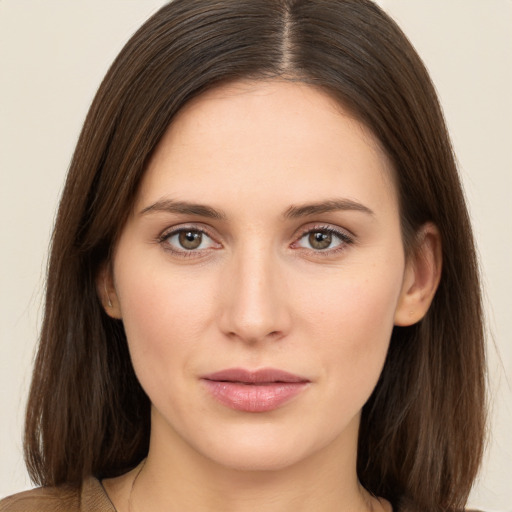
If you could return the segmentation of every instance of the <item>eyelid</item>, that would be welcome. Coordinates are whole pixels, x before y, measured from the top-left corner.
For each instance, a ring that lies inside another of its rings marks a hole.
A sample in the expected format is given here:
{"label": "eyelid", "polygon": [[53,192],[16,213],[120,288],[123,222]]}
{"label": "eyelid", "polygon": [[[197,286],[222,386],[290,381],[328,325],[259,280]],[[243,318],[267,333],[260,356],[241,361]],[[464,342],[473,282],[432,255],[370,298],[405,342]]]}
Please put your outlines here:
{"label": "eyelid", "polygon": [[[295,236],[295,240],[290,247],[311,252],[315,254],[328,256],[345,249],[347,245],[351,245],[355,243],[355,235],[345,228],[343,228],[329,224],[317,223],[318,224],[309,225],[302,227]],[[299,246],[297,247],[293,247],[305,236],[312,233],[322,231],[330,233],[337,237],[340,240],[340,244],[330,249],[317,250]]]}
{"label": "eyelid", "polygon": [[[201,225],[197,225],[192,223],[186,223],[177,225],[164,229],[157,238],[157,242],[163,246],[165,250],[177,255],[187,257],[191,257],[198,256],[208,250],[220,248],[221,245],[208,229]],[[212,240],[213,243],[219,247],[210,247],[202,249],[180,249],[172,247],[170,244],[164,245],[171,237],[185,231],[191,231],[198,232],[206,236]]]}
{"label": "eyelid", "polygon": [[[212,234],[210,229],[201,224],[188,223],[184,223],[166,228],[158,235],[156,241],[163,246],[164,250],[176,255],[183,257],[200,257],[210,250],[222,248],[222,244],[218,241],[218,237]],[[345,250],[348,245],[353,245],[356,241],[356,236],[349,230],[335,225],[323,223],[314,223],[301,227],[294,236],[294,240],[290,246],[293,249],[305,251],[321,256],[331,256],[337,252]],[[171,237],[179,233],[187,230],[199,232],[211,239],[215,247],[209,247],[202,249],[183,249],[175,248],[165,243]],[[340,240],[339,244],[332,248],[314,250],[316,249],[298,246],[298,242],[305,236],[316,231],[324,231],[332,234]]]}

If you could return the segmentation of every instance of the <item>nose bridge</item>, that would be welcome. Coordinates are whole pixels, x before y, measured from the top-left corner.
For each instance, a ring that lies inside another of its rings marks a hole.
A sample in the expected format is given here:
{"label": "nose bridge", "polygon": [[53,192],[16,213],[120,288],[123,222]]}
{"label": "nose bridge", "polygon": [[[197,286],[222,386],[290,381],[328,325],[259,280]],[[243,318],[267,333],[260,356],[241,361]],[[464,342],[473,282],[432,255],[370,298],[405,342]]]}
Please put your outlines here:
{"label": "nose bridge", "polygon": [[229,273],[228,295],[224,303],[223,320],[223,330],[228,334],[250,343],[270,337],[274,339],[283,336],[289,328],[288,313],[280,278],[281,274],[280,269],[279,258],[268,243],[254,241],[245,245],[234,252]]}

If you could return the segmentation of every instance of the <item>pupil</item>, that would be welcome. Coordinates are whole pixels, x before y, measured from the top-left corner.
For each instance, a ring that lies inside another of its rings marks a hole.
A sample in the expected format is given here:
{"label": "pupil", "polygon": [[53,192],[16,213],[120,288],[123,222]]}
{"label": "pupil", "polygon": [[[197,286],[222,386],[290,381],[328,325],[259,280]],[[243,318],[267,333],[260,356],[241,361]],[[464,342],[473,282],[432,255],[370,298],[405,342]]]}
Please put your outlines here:
{"label": "pupil", "polygon": [[310,234],[309,239],[311,246],[316,249],[320,250],[328,248],[331,244],[332,240],[332,236],[330,233],[320,232],[315,232]]}
{"label": "pupil", "polygon": [[199,247],[201,243],[202,239],[202,234],[198,232],[184,231],[185,232],[180,232],[179,237],[179,241],[181,246],[186,249],[195,249]]}

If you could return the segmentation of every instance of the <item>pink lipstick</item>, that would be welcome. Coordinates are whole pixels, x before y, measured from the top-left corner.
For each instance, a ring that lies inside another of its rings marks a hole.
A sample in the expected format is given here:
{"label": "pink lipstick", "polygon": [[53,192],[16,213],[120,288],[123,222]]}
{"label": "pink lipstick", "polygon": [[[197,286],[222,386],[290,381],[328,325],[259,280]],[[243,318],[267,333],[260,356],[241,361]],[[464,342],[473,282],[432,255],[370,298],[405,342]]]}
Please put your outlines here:
{"label": "pink lipstick", "polygon": [[266,368],[255,371],[251,371],[239,368],[233,368],[220,371],[202,377],[202,381],[211,395],[222,404],[233,409],[246,412],[265,412],[273,410],[283,405],[303,391],[310,381],[304,378],[281,370]]}

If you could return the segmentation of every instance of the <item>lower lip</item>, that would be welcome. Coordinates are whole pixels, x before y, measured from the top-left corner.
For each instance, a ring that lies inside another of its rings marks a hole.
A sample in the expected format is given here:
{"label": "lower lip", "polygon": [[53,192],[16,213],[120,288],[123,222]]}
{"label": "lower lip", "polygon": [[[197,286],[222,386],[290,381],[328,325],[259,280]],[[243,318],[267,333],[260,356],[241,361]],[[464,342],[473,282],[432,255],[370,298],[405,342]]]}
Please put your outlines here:
{"label": "lower lip", "polygon": [[307,386],[308,382],[295,382],[291,383],[285,382],[246,384],[237,382],[221,381],[217,381],[204,379],[203,382],[210,393],[214,398],[222,404],[232,409],[247,412],[268,412],[276,409],[288,402],[303,391]]}

